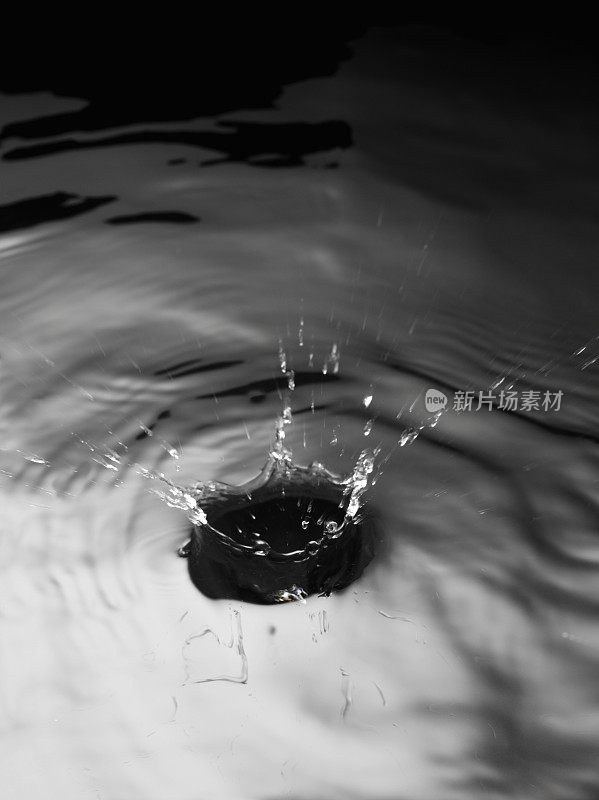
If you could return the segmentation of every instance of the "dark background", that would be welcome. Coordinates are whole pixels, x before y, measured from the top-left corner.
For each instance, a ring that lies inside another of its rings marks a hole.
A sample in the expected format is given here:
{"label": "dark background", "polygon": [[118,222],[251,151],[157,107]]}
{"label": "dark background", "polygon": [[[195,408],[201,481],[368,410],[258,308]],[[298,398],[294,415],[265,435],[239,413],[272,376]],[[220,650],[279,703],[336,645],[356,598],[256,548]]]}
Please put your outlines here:
{"label": "dark background", "polygon": [[124,20],[121,13],[106,7],[86,6],[84,12],[65,14],[50,12],[45,20],[32,12],[31,20],[15,22],[3,19],[4,41],[0,59],[0,90],[11,93],[48,90],[60,95],[85,98],[90,104],[86,111],[47,120],[44,128],[19,128],[18,135],[61,135],[73,129],[92,130],[144,121],[186,120],[203,115],[213,116],[241,108],[272,107],[283,85],[317,76],[334,74],[343,60],[351,56],[353,42],[373,26],[392,28],[399,42],[425,40],[429,48],[443,47],[448,38],[478,44],[500,71],[502,63],[509,64],[515,51],[546,60],[548,55],[559,61],[577,60],[586,53],[587,68],[597,69],[596,34],[590,20],[572,13],[543,14],[533,18],[520,11],[511,13],[488,10],[480,14],[401,12],[388,16],[339,14],[337,19],[324,19],[300,7],[281,7],[277,16],[241,19],[233,8],[222,8],[222,18],[206,17],[201,6],[186,13],[170,7]]}

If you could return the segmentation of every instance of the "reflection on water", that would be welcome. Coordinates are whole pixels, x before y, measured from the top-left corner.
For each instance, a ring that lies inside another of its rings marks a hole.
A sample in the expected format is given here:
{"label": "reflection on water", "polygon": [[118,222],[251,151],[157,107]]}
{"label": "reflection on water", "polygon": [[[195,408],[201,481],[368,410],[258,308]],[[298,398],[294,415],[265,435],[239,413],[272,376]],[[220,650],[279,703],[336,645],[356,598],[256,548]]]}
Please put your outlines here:
{"label": "reflection on water", "polygon": [[[2,780],[12,798],[96,796],[118,800],[217,798],[593,798],[597,787],[598,552],[597,271],[595,111],[573,66],[546,88],[542,64],[512,52],[513,71],[497,75],[489,50],[447,37],[441,43],[371,30],[336,74],[287,85],[275,109],[218,111],[219,118],[171,117],[144,127],[127,118],[100,130],[78,116],[84,101],[41,94],[3,97],[0,319],[2,561],[0,686],[6,757]],[[296,463],[318,462],[335,474],[352,475],[364,451],[378,454],[361,500],[375,512],[383,543],[361,577],[343,592],[301,599],[269,606],[207,598],[195,589],[177,552],[189,537],[189,517],[156,496],[156,474],[180,488],[211,480],[237,486],[256,477],[269,453],[275,420]],[[500,410],[498,398],[477,410],[452,410],[455,392],[564,392],[559,410]],[[431,387],[451,398],[442,413],[427,410],[424,396]]]}

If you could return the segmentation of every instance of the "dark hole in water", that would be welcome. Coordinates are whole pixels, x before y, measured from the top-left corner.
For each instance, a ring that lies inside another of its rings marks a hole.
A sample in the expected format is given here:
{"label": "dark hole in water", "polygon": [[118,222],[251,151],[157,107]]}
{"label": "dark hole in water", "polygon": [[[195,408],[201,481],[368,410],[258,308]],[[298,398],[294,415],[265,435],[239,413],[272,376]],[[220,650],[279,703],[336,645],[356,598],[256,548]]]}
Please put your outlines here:
{"label": "dark hole in water", "polygon": [[[247,503],[207,517],[211,526],[234,541],[240,549],[225,542],[213,531],[201,526],[194,528],[191,540],[186,550],[190,577],[197,588],[205,595],[214,599],[232,599],[263,604],[269,604],[316,594],[327,594],[344,589],[357,579],[374,556],[376,535],[373,517],[368,517],[358,522],[347,521],[340,536],[333,538],[326,537],[327,523],[342,524],[345,512],[329,500],[316,497],[276,496],[258,503]],[[290,599],[285,593],[301,590]]]}

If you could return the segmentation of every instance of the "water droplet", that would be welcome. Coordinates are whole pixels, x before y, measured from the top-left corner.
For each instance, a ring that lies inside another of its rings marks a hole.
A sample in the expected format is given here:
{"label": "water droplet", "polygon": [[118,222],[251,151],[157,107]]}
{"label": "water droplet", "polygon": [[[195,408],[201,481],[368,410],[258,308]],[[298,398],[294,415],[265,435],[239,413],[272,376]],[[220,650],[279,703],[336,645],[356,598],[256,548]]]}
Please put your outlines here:
{"label": "water droplet", "polygon": [[271,551],[271,547],[265,540],[257,539],[254,544],[254,548],[253,552],[259,556],[266,556]]}
{"label": "water droplet", "polygon": [[153,435],[153,431],[140,421],[139,424],[140,428],[148,437],[152,437]]}
{"label": "water droplet", "polygon": [[398,444],[403,447],[403,446],[412,444],[415,441],[419,434],[419,430],[412,428],[407,428],[402,434],[399,440],[398,439]]}
{"label": "water droplet", "polygon": [[338,346],[335,342],[332,346],[330,354],[326,357],[323,366],[322,371],[323,375],[328,374],[329,368],[336,375],[339,371],[339,351]]}
{"label": "water droplet", "polygon": [[279,340],[279,348],[278,352],[279,356],[279,362],[281,371],[284,375],[287,371],[287,363],[285,351],[284,351],[282,342],[283,341]]}
{"label": "water droplet", "polygon": [[349,496],[346,512],[346,518],[353,519],[360,507],[360,499],[366,490],[368,485],[368,476],[373,472],[375,455],[369,450],[363,450],[360,455],[355,465],[351,476],[346,482],[345,494]]}
{"label": "water droplet", "polygon": [[280,590],[274,595],[275,602],[290,602],[299,601],[305,604],[307,595],[304,589],[298,587],[294,584],[291,588]]}
{"label": "water droplet", "polygon": [[50,466],[49,462],[40,456],[19,450],[15,451],[20,454],[24,459],[32,463],[41,465]]}

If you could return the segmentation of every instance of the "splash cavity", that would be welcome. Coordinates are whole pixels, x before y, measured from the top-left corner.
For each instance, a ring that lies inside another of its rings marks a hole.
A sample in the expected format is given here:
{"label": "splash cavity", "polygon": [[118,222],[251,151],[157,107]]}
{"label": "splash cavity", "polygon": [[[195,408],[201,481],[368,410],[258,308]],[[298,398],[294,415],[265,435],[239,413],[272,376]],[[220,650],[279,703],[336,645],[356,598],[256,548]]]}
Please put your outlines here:
{"label": "splash cavity", "polygon": [[178,553],[187,559],[191,580],[204,595],[216,599],[234,599],[263,604],[303,601],[312,594],[327,594],[344,589],[359,577],[375,553],[375,530],[372,518],[364,512],[363,501],[374,457],[369,451],[363,451],[351,475],[343,477],[329,472],[322,464],[315,462],[307,467],[296,465],[279,434],[264,467],[256,479],[239,486],[213,482],[195,484],[184,492],[184,503],[193,526],[190,540]]}

